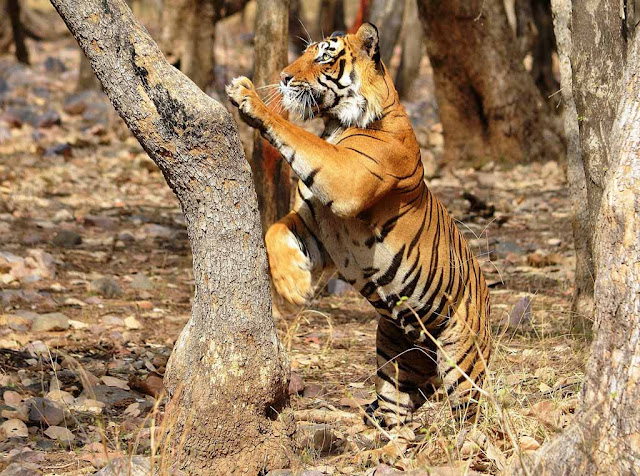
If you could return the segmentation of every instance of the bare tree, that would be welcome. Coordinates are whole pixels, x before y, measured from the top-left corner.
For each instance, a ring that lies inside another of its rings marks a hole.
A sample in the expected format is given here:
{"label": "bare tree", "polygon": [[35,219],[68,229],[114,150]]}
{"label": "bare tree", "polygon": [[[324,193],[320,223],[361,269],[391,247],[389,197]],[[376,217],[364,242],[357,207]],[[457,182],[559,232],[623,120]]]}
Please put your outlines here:
{"label": "bare tree", "polygon": [[248,0],[172,0],[164,2],[162,23],[163,27],[161,44],[164,52],[171,63],[175,65],[190,78],[201,88],[206,87],[213,80],[215,61],[214,49],[215,37],[215,26],[218,21],[241,10],[246,4]]}
{"label": "bare tree", "polygon": [[[259,88],[279,82],[280,71],[288,64],[288,44],[289,0],[258,0],[256,20],[254,83]],[[265,232],[269,226],[289,212],[291,192],[290,188],[290,168],[277,151],[267,140],[263,139],[258,131],[254,131],[254,145],[251,164],[257,193],[263,228]],[[274,92],[273,88],[266,88],[267,92]],[[280,105],[278,101],[273,101],[274,106]]]}
{"label": "bare tree", "polygon": [[458,160],[481,161],[491,159],[506,162],[517,162],[539,159],[555,159],[563,155],[564,148],[560,132],[531,76],[524,68],[514,34],[508,25],[503,0],[474,0],[467,2],[446,2],[438,0],[419,0],[419,9],[426,38],[427,52],[433,68],[436,93],[445,139],[444,161],[450,163]]}
{"label": "bare tree", "polygon": [[[561,475],[566,474],[637,474],[640,467],[640,320],[640,36],[636,28],[637,18],[632,14],[620,19],[620,3],[616,0],[605,0],[597,3],[594,8],[568,0],[553,0],[558,44],[561,58],[563,98],[567,103],[565,117],[571,144],[569,159],[571,189],[579,220],[588,219],[578,230],[590,232],[593,254],[595,319],[594,328],[596,334],[587,365],[581,405],[570,428],[539,451],[534,462],[525,464],[529,474]],[[526,472],[521,466],[517,472]]]}
{"label": "bare tree", "polygon": [[279,345],[272,317],[266,256],[263,248],[258,210],[249,167],[244,157],[236,126],[226,109],[206,95],[181,73],[170,66],[144,28],[137,23],[124,0],[52,0],[53,4],[82,48],[115,108],[161,171],[180,202],[185,218],[193,256],[195,292],[191,317],[176,343],[167,368],[165,384],[173,398],[174,409],[166,416],[172,424],[174,460],[190,474],[253,474],[288,465],[291,423],[277,416],[287,402],[288,365]]}

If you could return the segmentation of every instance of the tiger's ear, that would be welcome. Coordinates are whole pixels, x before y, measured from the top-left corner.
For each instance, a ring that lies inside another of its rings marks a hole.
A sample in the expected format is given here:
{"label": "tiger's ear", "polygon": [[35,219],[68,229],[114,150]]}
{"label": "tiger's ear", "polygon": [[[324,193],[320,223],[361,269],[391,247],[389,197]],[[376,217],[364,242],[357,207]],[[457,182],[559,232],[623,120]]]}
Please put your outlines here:
{"label": "tiger's ear", "polygon": [[355,34],[362,46],[363,51],[379,66],[380,62],[379,40],[379,36],[377,27],[370,23],[363,23]]}

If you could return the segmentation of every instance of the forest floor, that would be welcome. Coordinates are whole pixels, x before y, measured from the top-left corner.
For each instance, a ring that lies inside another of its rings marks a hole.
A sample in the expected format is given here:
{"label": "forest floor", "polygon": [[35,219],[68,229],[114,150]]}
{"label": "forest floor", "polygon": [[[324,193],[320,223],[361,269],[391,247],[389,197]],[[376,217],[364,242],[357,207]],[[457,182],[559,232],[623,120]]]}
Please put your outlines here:
{"label": "forest floor", "polygon": [[[190,250],[180,209],[159,171],[116,116],[100,92],[73,93],[79,53],[69,38],[53,43],[31,44],[33,66],[21,66],[8,57],[0,58],[0,382],[0,473],[10,464],[46,474],[89,474],[104,466],[108,458],[134,454],[147,456],[152,452],[153,426],[161,426],[164,402],[155,398],[162,390],[162,374],[172,346],[189,316],[193,285]],[[372,307],[352,291],[332,295],[321,289],[310,306],[277,316],[277,327],[292,364],[291,406],[296,410],[299,446],[294,467],[319,471],[311,474],[365,474],[382,462],[396,468],[454,468],[446,474],[499,473],[512,459],[532,452],[568,424],[575,408],[589,343],[587,336],[574,331],[580,319],[570,313],[574,263],[570,205],[562,165],[553,162],[518,166],[504,170],[489,163],[478,169],[455,169],[430,176],[427,182],[457,219],[480,260],[491,289],[491,322],[496,342],[479,423],[461,427],[451,420],[443,403],[427,403],[412,425],[388,434],[362,424],[362,407],[373,399],[376,315]],[[427,158],[437,158],[443,141],[427,79],[421,78],[415,100],[407,103]],[[220,82],[251,70],[248,64],[224,62],[229,55],[219,57]],[[378,474],[392,474],[389,469],[378,466]],[[243,139],[251,137],[243,126]]]}

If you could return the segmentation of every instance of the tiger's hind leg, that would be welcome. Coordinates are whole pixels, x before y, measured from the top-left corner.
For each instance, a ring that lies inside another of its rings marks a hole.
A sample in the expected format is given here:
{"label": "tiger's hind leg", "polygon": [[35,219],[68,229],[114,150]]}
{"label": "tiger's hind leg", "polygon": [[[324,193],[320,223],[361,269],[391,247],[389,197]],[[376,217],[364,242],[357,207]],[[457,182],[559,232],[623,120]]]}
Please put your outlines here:
{"label": "tiger's hind leg", "polygon": [[316,237],[313,229],[314,223],[307,224],[295,209],[270,227],[266,233],[265,240],[271,275],[274,286],[279,295],[292,304],[304,305],[313,295],[312,272],[324,268],[330,260],[323,246]]}
{"label": "tiger's hind leg", "polygon": [[478,415],[478,404],[487,370],[486,366],[489,360],[490,346],[488,339],[488,328],[486,333],[481,331],[477,333],[465,326],[464,331],[459,330],[452,332],[447,337],[442,339],[443,343],[442,348],[438,350],[438,372],[441,377],[441,390],[445,401],[449,402],[454,417],[462,421],[475,419]]}
{"label": "tiger's hind leg", "polygon": [[[376,393],[378,398],[368,409],[369,416],[374,418],[383,426],[389,428],[406,422],[411,419],[412,415],[426,400],[431,394],[438,376],[436,358],[436,352],[428,347],[418,347],[414,345],[414,341],[407,336],[405,331],[387,319],[381,318],[378,325],[376,344],[377,358]],[[368,423],[372,423],[368,417]]]}

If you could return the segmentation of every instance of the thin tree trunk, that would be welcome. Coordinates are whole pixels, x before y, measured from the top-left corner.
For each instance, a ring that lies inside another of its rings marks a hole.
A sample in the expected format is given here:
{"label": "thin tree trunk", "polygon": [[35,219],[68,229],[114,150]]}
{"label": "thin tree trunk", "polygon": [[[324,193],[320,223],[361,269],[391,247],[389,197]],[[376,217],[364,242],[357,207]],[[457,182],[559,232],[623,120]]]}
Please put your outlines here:
{"label": "thin tree trunk", "polygon": [[426,38],[427,52],[433,68],[436,93],[445,139],[444,161],[449,164],[462,160],[478,164],[489,160],[516,163],[540,159],[557,159],[565,153],[559,128],[529,74],[524,68],[514,34],[508,25],[503,0],[474,0],[467,2],[446,2],[438,0],[419,0],[419,9]]}
{"label": "thin tree trunk", "polygon": [[[592,345],[583,388],[581,406],[571,427],[538,452],[535,460],[528,467],[529,474],[567,475],[572,474],[590,475],[601,474],[637,475],[640,467],[640,337],[640,177],[640,36],[636,30],[624,32],[620,29],[619,2],[612,0],[601,2],[594,9],[578,6],[572,11],[570,1],[553,0],[557,26],[571,18],[572,44],[571,62],[577,114],[587,114],[580,124],[580,135],[601,130],[589,140],[601,143],[601,148],[587,148],[582,140],[582,159],[587,174],[594,153],[606,148],[607,167],[600,174],[602,191],[597,202],[586,201],[584,206],[598,206],[591,212],[594,218],[593,233],[594,268],[596,272],[594,291],[596,337]],[[596,85],[592,81],[606,79],[609,107],[602,110],[596,96],[584,95]],[[607,71],[592,71],[597,65],[591,64],[587,73],[583,61],[597,55],[594,46],[600,46],[599,53],[610,62]],[[618,39],[622,40],[623,50],[621,56],[607,56],[607,51],[620,46]],[[600,32],[599,38],[587,38],[582,35],[595,30]],[[563,74],[563,88],[567,77]]]}
{"label": "thin tree trunk", "polygon": [[173,398],[173,408],[165,417],[170,424],[172,461],[191,474],[256,474],[261,471],[285,466],[288,462],[291,422],[275,417],[286,404],[288,372],[286,359],[280,348],[272,319],[266,257],[262,243],[258,210],[249,167],[244,158],[236,127],[229,113],[167,62],[146,31],[137,23],[123,0],[51,0],[84,51],[115,108],[144,148],[159,167],[179,200],[184,214],[193,256],[195,291],[192,313],[176,344],[167,368],[165,384]]}
{"label": "thin tree trunk", "polygon": [[[259,87],[279,82],[281,72],[288,63],[288,26],[289,0],[258,0],[256,21],[255,50],[254,84]],[[262,228],[264,233],[269,226],[289,212],[291,196],[290,183],[290,168],[277,151],[267,140],[263,139],[258,131],[254,131],[254,145],[251,165],[261,213]],[[272,103],[277,107],[280,103],[276,100]],[[273,92],[269,87],[266,91]]]}
{"label": "thin tree trunk", "polygon": [[555,31],[559,57],[559,67],[562,85],[561,92],[563,103],[563,114],[565,134],[567,145],[567,178],[573,213],[572,225],[576,258],[575,286],[572,309],[573,328],[579,332],[590,332],[593,318],[593,299],[594,269],[592,258],[592,226],[590,219],[585,169],[581,151],[579,120],[573,93],[572,67],[570,55],[572,50],[571,25],[571,0],[552,0],[552,7],[554,11]]}
{"label": "thin tree trunk", "polygon": [[410,94],[412,84],[419,75],[420,65],[424,52],[424,36],[421,27],[416,0],[405,0],[404,17],[402,31],[402,56],[396,82],[396,88],[399,96],[404,99]]}
{"label": "thin tree trunk", "polygon": [[7,10],[6,12],[10,20],[13,33],[13,40],[15,47],[15,53],[17,60],[25,64],[29,64],[29,55],[25,40],[25,34],[21,19],[21,6],[18,0],[7,0]]}
{"label": "thin tree trunk", "polygon": [[368,11],[368,21],[376,25],[380,32],[380,52],[381,58],[386,65],[389,66],[393,55],[394,49],[398,41],[403,21],[403,13],[405,6],[405,0],[371,0]]}

